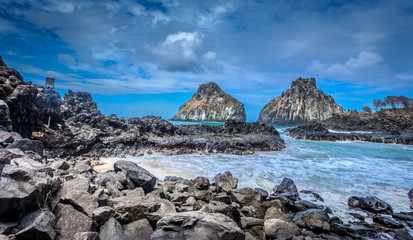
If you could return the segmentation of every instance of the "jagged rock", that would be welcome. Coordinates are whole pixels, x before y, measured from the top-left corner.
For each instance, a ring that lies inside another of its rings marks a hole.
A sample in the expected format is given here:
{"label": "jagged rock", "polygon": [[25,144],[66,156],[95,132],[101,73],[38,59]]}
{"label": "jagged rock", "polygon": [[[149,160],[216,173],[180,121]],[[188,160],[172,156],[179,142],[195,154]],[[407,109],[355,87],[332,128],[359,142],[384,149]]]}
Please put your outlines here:
{"label": "jagged rock", "polygon": [[128,238],[124,233],[121,224],[113,218],[111,218],[100,228],[99,239],[102,240],[128,240]]}
{"label": "jagged rock", "polygon": [[267,210],[272,207],[280,209],[284,209],[285,208],[285,204],[279,200],[277,199],[278,200],[274,200],[266,202],[261,203],[259,206],[257,206],[255,213],[255,217],[257,218],[264,219],[266,214]]}
{"label": "jagged rock", "polygon": [[304,123],[315,120],[324,120],[330,117],[335,113],[343,112],[343,108],[337,104],[331,96],[324,93],[316,87],[316,80],[313,78],[302,79],[300,76],[296,81],[292,81],[291,88],[280,96],[273,99],[268,103],[264,107],[261,111],[257,121],[269,124],[282,126],[303,124]]}
{"label": "jagged rock", "polygon": [[115,212],[116,213],[114,209],[108,206],[104,206],[98,208],[93,211],[93,218],[97,223],[100,226],[104,224],[110,219],[115,216]]}
{"label": "jagged rock", "polygon": [[410,209],[413,209],[413,189],[412,189],[408,192],[408,196],[410,200],[411,204],[410,205]]}
{"label": "jagged rock", "polygon": [[40,209],[27,215],[22,219],[18,227],[19,231],[16,235],[16,239],[25,239],[29,240],[34,239],[43,239],[48,240],[46,239],[54,240],[56,235],[55,226],[56,225],[55,216],[49,211],[45,209]]}
{"label": "jagged rock", "polygon": [[207,204],[203,206],[202,207],[200,210],[201,212],[210,213],[220,213],[225,215],[229,217],[235,221],[236,223],[240,222],[241,217],[240,213],[237,208],[231,205],[226,204],[221,202],[216,201],[212,201]]}
{"label": "jagged rock", "polygon": [[74,235],[73,240],[98,240],[99,236],[99,233],[97,232],[79,232]]}
{"label": "jagged rock", "polygon": [[6,177],[0,177],[0,219],[5,220],[15,220],[39,208],[39,206],[44,204],[44,201],[47,194],[52,190],[53,182],[51,179],[46,176],[40,178],[36,176],[36,180],[33,183],[21,181],[17,181],[13,179]]}
{"label": "jagged rock", "polygon": [[261,188],[254,188],[254,192],[255,191],[261,194],[261,198],[263,202],[264,201],[268,198],[269,194],[268,191],[265,190]]}
{"label": "jagged rock", "polygon": [[124,234],[128,237],[128,240],[133,240],[137,239],[142,240],[149,240],[152,234],[153,234],[153,230],[148,220],[146,219],[140,219],[142,220],[135,221],[128,224],[122,226]]}
{"label": "jagged rock", "polygon": [[44,148],[42,142],[37,140],[32,140],[25,138],[26,139],[17,140],[10,144],[7,148],[7,149],[11,149],[15,148],[19,149],[24,152],[27,151],[33,151],[40,155],[40,156],[44,156],[43,155]]}
{"label": "jagged rock", "polygon": [[223,191],[227,193],[231,193],[232,189],[236,189],[238,184],[238,179],[232,176],[231,172],[228,171],[224,172],[224,173],[216,175],[214,179],[217,191],[218,192]]}
{"label": "jagged rock", "polygon": [[264,224],[264,220],[262,219],[250,217],[241,217],[241,225],[242,229],[246,229],[251,228],[255,226],[263,226]]}
{"label": "jagged rock", "polygon": [[111,199],[110,203],[115,210],[117,212],[121,214],[127,214],[131,221],[134,221],[146,218],[152,223],[157,221],[163,217],[167,214],[176,212],[175,205],[171,202],[167,200],[152,196],[144,196],[142,189],[142,193],[140,196],[136,192],[132,192],[124,196],[117,198]]}
{"label": "jagged rock", "polygon": [[5,165],[1,174],[2,177],[8,177],[17,181],[27,181],[31,179],[32,175],[34,175],[35,168],[28,168],[24,166],[22,166],[7,164],[9,165]]}
{"label": "jagged rock", "polygon": [[296,224],[283,212],[277,208],[272,207],[267,210],[264,220],[264,225],[265,233],[267,238],[284,239],[291,239],[294,235],[298,235],[300,232],[300,230]]}
{"label": "jagged rock", "polygon": [[231,194],[234,196],[235,201],[241,205],[241,207],[248,206],[258,206],[262,201],[262,195],[258,192],[255,191],[250,188],[243,188],[241,189],[237,189],[233,190]]}
{"label": "jagged rock", "polygon": [[57,194],[60,198],[60,202],[72,205],[77,210],[86,214],[90,217],[93,217],[93,212],[98,206],[97,200],[88,192],[90,188],[90,179],[78,177],[72,180],[64,182],[63,186],[62,186]]}
{"label": "jagged rock", "polygon": [[299,227],[304,227],[310,230],[315,231],[328,231],[330,230],[330,226],[328,222],[329,218],[328,214],[325,211],[316,209],[311,209],[306,211],[297,213],[294,217],[293,220]]}
{"label": "jagged rock", "polygon": [[9,234],[10,230],[13,228],[17,227],[18,225],[18,223],[16,222],[0,222],[0,235],[2,234],[6,235]]}
{"label": "jagged rock", "polygon": [[397,229],[404,228],[404,225],[402,223],[387,217],[383,216],[374,216],[373,218],[373,222],[376,223],[380,224],[386,227],[393,228]]}
{"label": "jagged rock", "polygon": [[201,121],[224,122],[229,119],[246,122],[246,115],[244,105],[236,99],[224,92],[216,83],[211,82],[200,85],[200,86],[194,96],[179,108],[179,112],[171,119],[177,121]]}
{"label": "jagged rock", "polygon": [[338,114],[333,114],[333,116],[320,123],[312,123],[287,130],[290,136],[297,139],[319,140],[326,141],[366,141],[384,143],[395,143],[413,145],[413,118],[411,117],[413,114],[413,108],[401,109],[383,109],[378,112],[368,114],[355,111],[349,111]]}
{"label": "jagged rock", "polygon": [[10,118],[10,113],[8,105],[2,100],[0,98],[0,126],[4,128],[4,130],[9,131],[9,132],[12,131],[12,122]]}
{"label": "jagged rock", "polygon": [[392,208],[389,204],[378,198],[373,196],[363,197],[353,196],[348,199],[348,206],[352,208],[359,208],[366,211],[374,213],[379,213],[390,214],[394,213]]}
{"label": "jagged rock", "polygon": [[183,212],[179,213],[169,214],[157,222],[157,228],[151,237],[151,240],[166,240],[179,239],[220,240],[233,240],[244,239],[245,235],[233,220],[223,214],[215,213],[210,214],[199,212]]}
{"label": "jagged rock", "polygon": [[295,185],[293,180],[288,178],[284,178],[280,185],[276,185],[273,189],[274,193],[277,194],[284,196],[288,198],[293,201],[295,201],[300,200],[298,191],[296,185]]}
{"label": "jagged rock", "polygon": [[150,172],[143,168],[138,166],[137,164],[130,161],[120,160],[122,161],[118,161],[114,164],[114,168],[116,172],[122,171],[126,172],[126,176],[135,184],[135,187],[141,187],[144,189],[145,193],[152,191],[156,183],[157,178],[150,173]]}
{"label": "jagged rock", "polygon": [[54,212],[57,220],[56,225],[56,229],[58,230],[58,234],[57,239],[60,240],[72,240],[75,234],[79,232],[88,232],[94,229],[94,225],[93,220],[84,214],[75,210],[71,205],[67,204],[62,204],[60,203],[55,207]]}
{"label": "jagged rock", "polygon": [[66,161],[62,160],[58,160],[54,162],[51,165],[52,168],[62,170],[66,170],[70,168],[69,162],[68,164]]}
{"label": "jagged rock", "polygon": [[196,177],[190,184],[190,186],[200,190],[208,190],[210,183],[209,184],[209,179],[205,177]]}

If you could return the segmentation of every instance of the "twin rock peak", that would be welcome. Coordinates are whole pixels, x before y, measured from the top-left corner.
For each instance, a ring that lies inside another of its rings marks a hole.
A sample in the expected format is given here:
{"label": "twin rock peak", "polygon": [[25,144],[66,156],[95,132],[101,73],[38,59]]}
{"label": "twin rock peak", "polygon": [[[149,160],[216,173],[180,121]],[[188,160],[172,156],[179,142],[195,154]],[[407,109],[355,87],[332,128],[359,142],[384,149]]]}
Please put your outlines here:
{"label": "twin rock peak", "polygon": [[[303,124],[314,120],[321,121],[330,117],[334,114],[344,112],[343,108],[337,104],[331,96],[324,93],[316,87],[316,80],[313,78],[302,79],[301,77],[291,83],[291,88],[265,105],[261,111],[257,121],[269,124],[284,126]],[[236,99],[223,91],[217,84],[212,82],[201,84],[194,96],[180,107],[178,113],[171,119],[177,121],[223,122],[230,119],[241,121],[246,121],[246,115],[244,105]]]}

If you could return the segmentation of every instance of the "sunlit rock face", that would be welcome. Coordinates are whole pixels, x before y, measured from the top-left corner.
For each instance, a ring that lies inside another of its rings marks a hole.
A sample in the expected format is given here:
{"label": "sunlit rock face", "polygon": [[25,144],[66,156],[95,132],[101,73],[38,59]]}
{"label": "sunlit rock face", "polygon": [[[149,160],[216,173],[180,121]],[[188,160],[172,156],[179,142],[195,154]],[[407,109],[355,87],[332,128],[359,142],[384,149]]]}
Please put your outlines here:
{"label": "sunlit rock face", "polygon": [[236,99],[223,91],[216,83],[211,82],[200,85],[200,86],[194,96],[179,108],[179,112],[171,119],[178,121],[200,121],[223,122],[229,119],[246,122],[246,115],[244,105]]}
{"label": "sunlit rock face", "polygon": [[316,80],[313,78],[302,79],[301,77],[294,81],[293,81],[290,88],[280,96],[273,99],[268,103],[264,107],[261,111],[257,121],[269,124],[284,126],[303,124],[314,120],[321,121],[331,117],[335,113],[339,113],[343,112],[343,108],[337,104],[331,96],[324,93],[316,87]]}

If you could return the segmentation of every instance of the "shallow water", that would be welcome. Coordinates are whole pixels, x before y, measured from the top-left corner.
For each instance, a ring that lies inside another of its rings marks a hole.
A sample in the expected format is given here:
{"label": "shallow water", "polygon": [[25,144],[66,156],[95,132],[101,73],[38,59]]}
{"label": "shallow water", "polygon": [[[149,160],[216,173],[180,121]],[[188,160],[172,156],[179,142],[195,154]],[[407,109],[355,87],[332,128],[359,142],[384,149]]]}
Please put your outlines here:
{"label": "shallow water", "polygon": [[[136,162],[141,166],[147,169],[161,179],[169,175],[173,175],[188,178],[194,178],[198,176],[205,176],[211,179],[217,174],[228,170],[239,179],[239,187],[260,187],[270,191],[273,187],[281,182],[284,177],[288,177],[294,180],[299,190],[311,190],[320,194],[325,200],[324,205],[331,207],[334,213],[340,217],[347,218],[347,200],[351,195],[365,196],[374,195],[391,204],[396,211],[409,210],[409,200],[407,194],[409,190],[413,188],[413,146],[360,142],[324,142],[292,139],[281,132],[281,136],[285,141],[287,147],[281,151],[269,152],[258,152],[252,155],[241,156],[221,154],[207,155],[200,155],[196,154],[175,156],[149,155],[141,157],[129,157],[128,159]],[[111,162],[119,159],[113,158],[106,161]],[[305,199],[309,197],[304,194],[300,194]]]}

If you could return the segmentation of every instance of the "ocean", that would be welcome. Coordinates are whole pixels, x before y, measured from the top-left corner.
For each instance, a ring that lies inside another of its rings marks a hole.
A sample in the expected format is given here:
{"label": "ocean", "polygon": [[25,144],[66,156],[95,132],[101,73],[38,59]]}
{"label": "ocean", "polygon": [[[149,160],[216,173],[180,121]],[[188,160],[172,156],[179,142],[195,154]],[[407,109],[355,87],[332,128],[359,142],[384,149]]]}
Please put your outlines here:
{"label": "ocean", "polygon": [[[293,179],[299,190],[309,190],[318,193],[324,198],[325,202],[317,202],[331,208],[334,214],[343,219],[349,219],[347,201],[350,196],[376,196],[392,205],[395,211],[408,210],[410,204],[407,194],[409,190],[413,188],[413,146],[375,143],[356,141],[330,142],[299,140],[288,137],[286,133],[280,132],[281,136],[286,141],[286,148],[281,151],[265,152],[257,152],[251,155],[240,156],[236,155],[218,154],[204,155],[196,154],[172,156],[165,156],[158,154],[147,155],[140,157],[127,157],[127,159],[136,162],[162,180],[166,176],[172,175],[190,179],[200,176],[204,176],[212,180],[215,175],[228,170],[239,179],[239,187],[259,187],[271,192],[272,188],[281,182],[284,177]],[[303,199],[314,200],[309,194],[299,194]],[[105,162],[112,163],[120,158],[108,158]],[[176,124],[183,124],[180,122],[172,122]],[[282,127],[276,127],[279,131]]]}

